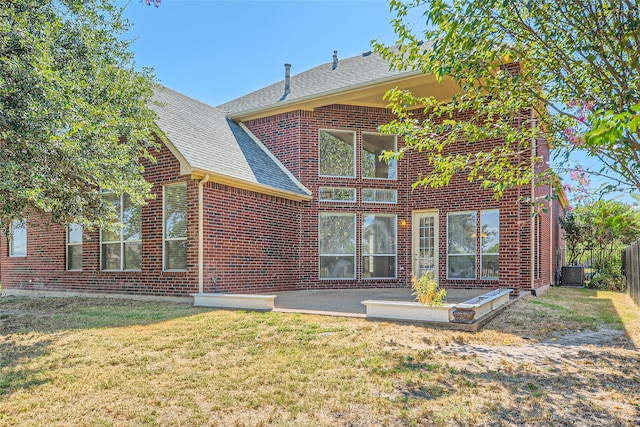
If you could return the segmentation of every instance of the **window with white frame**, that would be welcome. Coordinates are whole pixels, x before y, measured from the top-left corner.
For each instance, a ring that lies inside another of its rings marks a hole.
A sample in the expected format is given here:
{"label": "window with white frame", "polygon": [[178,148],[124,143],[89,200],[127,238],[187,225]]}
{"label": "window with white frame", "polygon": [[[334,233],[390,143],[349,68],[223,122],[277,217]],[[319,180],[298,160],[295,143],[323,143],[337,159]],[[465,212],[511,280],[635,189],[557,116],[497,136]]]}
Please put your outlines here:
{"label": "window with white frame", "polygon": [[364,214],[362,218],[362,278],[396,278],[397,239],[397,222],[396,215],[378,214]]}
{"label": "window with white frame", "polygon": [[323,176],[340,177],[355,177],[355,133],[351,131],[320,130],[319,135],[319,175]]}
{"label": "window with white frame", "polygon": [[495,210],[487,210],[481,211],[481,238],[480,242],[481,266],[481,279],[499,280],[499,253],[500,231],[500,217],[499,210]]}
{"label": "window with white frame", "polygon": [[67,237],[67,270],[72,271],[78,271],[82,270],[83,232],[82,224],[69,224],[66,231]]}
{"label": "window with white frame", "polygon": [[457,212],[447,214],[447,278],[452,279],[476,279],[477,224],[477,216],[476,212]]}
{"label": "window with white frame", "polygon": [[12,257],[23,257],[27,256],[27,237],[26,220],[23,219],[19,220],[14,220],[11,224],[9,248],[9,255]]}
{"label": "window with white frame", "polygon": [[174,185],[169,185],[164,187],[164,218],[163,222],[164,226],[164,271],[186,271],[187,267],[187,189],[186,182]]}
{"label": "window with white frame", "polygon": [[351,279],[355,278],[356,235],[355,222],[355,214],[351,213],[319,213],[319,275],[320,279]]}
{"label": "window with white frame", "polygon": [[382,203],[393,204],[397,203],[397,190],[381,189],[362,189],[362,198],[363,202],[368,203]]}
{"label": "window with white frame", "polygon": [[326,187],[320,187],[318,191],[320,201],[347,202],[356,202],[356,190],[352,188]]}
{"label": "window with white frame", "polygon": [[386,151],[396,151],[396,136],[392,135],[381,135],[373,133],[362,133],[362,175],[364,178],[397,179],[397,163],[393,159],[389,161],[381,160],[380,156]]}
{"label": "window with white frame", "polygon": [[104,196],[108,202],[112,204],[118,218],[118,222],[113,228],[101,230],[101,270],[107,271],[130,270],[141,270],[142,222],[141,207],[133,204],[128,195],[124,194],[121,197],[111,193],[105,193]]}

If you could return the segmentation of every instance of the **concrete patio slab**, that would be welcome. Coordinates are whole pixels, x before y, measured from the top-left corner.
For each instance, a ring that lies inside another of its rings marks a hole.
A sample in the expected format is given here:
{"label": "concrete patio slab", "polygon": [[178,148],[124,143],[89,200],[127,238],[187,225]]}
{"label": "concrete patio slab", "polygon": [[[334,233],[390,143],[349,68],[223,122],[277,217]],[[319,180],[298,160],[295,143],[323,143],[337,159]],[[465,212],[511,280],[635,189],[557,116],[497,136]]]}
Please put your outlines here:
{"label": "concrete patio slab", "polygon": [[[366,308],[361,302],[367,300],[408,301],[414,301],[409,288],[375,288],[371,289],[344,289],[308,290],[277,292],[272,293],[276,295],[274,311],[279,312],[290,312],[365,318]],[[446,302],[454,304],[463,302],[487,292],[486,290],[471,290],[447,289]]]}

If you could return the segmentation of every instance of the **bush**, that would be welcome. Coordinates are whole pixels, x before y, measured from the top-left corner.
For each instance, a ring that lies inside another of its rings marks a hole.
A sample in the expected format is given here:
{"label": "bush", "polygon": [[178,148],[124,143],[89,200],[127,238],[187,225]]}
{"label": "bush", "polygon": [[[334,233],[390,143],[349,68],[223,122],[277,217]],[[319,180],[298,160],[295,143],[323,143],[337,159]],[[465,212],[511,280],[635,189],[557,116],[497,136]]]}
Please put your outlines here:
{"label": "bush", "polygon": [[626,291],[626,283],[624,278],[619,269],[608,267],[600,269],[594,274],[587,287],[589,288],[603,290],[622,291]]}
{"label": "bush", "polygon": [[413,288],[412,297],[413,295],[418,303],[434,307],[439,307],[443,305],[446,295],[446,291],[440,288],[432,273],[425,272],[419,279],[414,276],[412,279],[412,290]]}

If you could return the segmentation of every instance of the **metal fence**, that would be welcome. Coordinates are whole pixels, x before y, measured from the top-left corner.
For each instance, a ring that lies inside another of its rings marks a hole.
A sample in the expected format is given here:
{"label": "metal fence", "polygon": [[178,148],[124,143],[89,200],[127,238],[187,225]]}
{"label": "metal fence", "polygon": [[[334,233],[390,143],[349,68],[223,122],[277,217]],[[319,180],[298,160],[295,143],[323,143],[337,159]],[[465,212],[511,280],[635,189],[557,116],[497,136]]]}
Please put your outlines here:
{"label": "metal fence", "polygon": [[623,272],[626,278],[627,287],[634,302],[640,307],[640,239],[628,247],[624,250],[624,254],[622,258],[623,268]]}

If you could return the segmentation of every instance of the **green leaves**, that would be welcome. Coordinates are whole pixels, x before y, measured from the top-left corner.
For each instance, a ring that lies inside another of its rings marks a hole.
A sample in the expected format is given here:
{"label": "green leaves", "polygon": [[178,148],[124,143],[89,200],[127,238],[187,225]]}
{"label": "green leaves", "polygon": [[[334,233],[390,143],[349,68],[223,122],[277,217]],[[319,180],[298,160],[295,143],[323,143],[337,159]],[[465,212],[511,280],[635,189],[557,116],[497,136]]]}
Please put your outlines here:
{"label": "green leaves", "polygon": [[[460,94],[453,100],[412,100],[409,94],[389,95],[390,106],[399,118],[387,131],[396,131],[412,140],[409,146],[430,158],[430,163],[444,164],[448,159],[456,171],[500,191],[528,180],[541,171],[531,147],[532,140],[547,141],[559,152],[558,158],[570,158],[573,151],[582,150],[604,162],[606,169],[599,172],[618,188],[640,190],[640,120],[639,116],[640,88],[640,9],[622,0],[606,3],[592,1],[582,2],[476,0],[456,1],[433,0],[404,2],[394,0],[389,3],[398,16],[394,23],[401,46],[390,48],[378,44],[374,47],[399,70],[414,69],[434,76],[439,80],[452,79],[460,88]],[[505,139],[505,148],[493,153],[497,162],[463,162],[454,157],[431,158],[453,148],[453,140],[460,139],[478,143],[493,138]],[[421,33],[412,33],[404,22],[408,9],[418,7],[424,10],[425,27]],[[445,118],[457,118],[454,126],[435,126]],[[424,114],[406,111],[411,105],[424,107]]]}
{"label": "green leaves", "polygon": [[120,39],[128,25],[112,1],[88,0],[8,0],[0,2],[0,137],[0,225],[6,228],[11,219],[21,217],[34,210],[50,213],[53,220],[59,223],[77,222],[89,227],[101,225],[110,219],[98,190],[103,187],[118,193],[126,192],[140,205],[148,196],[150,185],[142,179],[143,162],[152,160],[151,152],[156,146],[152,131],[155,115],[148,107],[153,91],[153,77],[148,71],[139,72],[134,69],[133,56],[127,49],[129,43]]}

